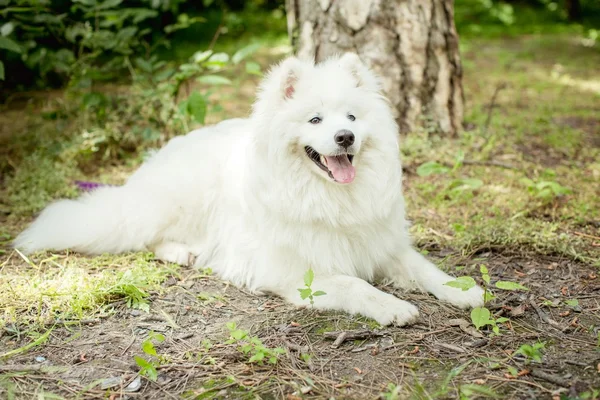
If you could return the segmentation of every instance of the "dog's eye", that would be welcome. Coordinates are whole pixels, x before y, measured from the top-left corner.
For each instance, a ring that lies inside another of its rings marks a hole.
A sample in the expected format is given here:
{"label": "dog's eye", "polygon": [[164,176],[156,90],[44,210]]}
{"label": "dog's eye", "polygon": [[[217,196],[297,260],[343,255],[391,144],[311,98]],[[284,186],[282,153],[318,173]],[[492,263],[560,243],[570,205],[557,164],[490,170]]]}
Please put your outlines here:
{"label": "dog's eye", "polygon": [[351,121],[355,121],[355,119],[356,119],[354,115],[350,114],[348,114],[348,119]]}
{"label": "dog's eye", "polygon": [[318,124],[323,120],[319,117],[314,117],[308,121],[312,124]]}

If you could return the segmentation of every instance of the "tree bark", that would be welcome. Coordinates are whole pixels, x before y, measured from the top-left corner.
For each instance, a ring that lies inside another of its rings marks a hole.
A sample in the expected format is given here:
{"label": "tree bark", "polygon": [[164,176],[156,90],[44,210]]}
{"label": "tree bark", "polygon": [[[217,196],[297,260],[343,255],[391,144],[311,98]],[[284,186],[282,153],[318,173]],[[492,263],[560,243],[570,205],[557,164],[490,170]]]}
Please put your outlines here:
{"label": "tree bark", "polygon": [[288,30],[297,56],[313,58],[320,61],[334,54],[349,51],[355,52],[376,72],[381,76],[384,93],[390,100],[402,132],[408,132],[420,125],[453,135],[461,128],[463,113],[462,69],[459,56],[458,37],[454,23],[453,0],[286,0]]}

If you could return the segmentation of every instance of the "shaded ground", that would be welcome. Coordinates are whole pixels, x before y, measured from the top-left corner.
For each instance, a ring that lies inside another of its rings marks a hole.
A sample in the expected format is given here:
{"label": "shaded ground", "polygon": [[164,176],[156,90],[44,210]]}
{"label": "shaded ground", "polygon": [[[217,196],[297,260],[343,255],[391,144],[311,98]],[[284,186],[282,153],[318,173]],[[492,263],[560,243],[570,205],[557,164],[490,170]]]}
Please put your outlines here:
{"label": "shaded ground", "polygon": [[[122,155],[106,144],[104,157],[77,141],[84,131],[104,140],[129,124],[127,111],[107,123],[90,114],[75,112],[63,118],[41,118],[26,108],[3,111],[0,115],[0,171],[0,235],[0,329],[0,397],[33,398],[268,398],[415,398],[598,399],[600,387],[600,208],[600,82],[598,49],[581,47],[570,37],[541,37],[518,40],[462,40],[468,112],[465,131],[456,138],[441,138],[426,128],[403,138],[406,195],[413,234],[419,247],[452,275],[471,275],[481,284],[480,264],[488,267],[492,284],[498,280],[518,282],[530,291],[493,291],[499,297],[487,306],[496,317],[510,319],[499,324],[500,335],[472,327],[470,315],[423,294],[397,294],[417,304],[422,314],[419,324],[406,328],[382,328],[372,321],[340,314],[293,309],[277,298],[252,296],[205,272],[163,264],[144,254],[87,258],[72,254],[37,254],[29,259],[8,248],[8,243],[51,198],[76,195],[69,182],[79,177],[119,184],[141,161],[140,152]],[[236,87],[219,90],[209,120],[245,115],[253,95],[255,79]],[[275,365],[248,362],[258,349],[269,358],[277,347],[285,350]],[[69,108],[37,99],[41,112],[61,113]],[[437,162],[436,173],[422,173],[425,162]],[[350,339],[332,347],[340,332],[349,332]],[[245,332],[230,332],[226,324],[233,322]],[[281,55],[265,54],[260,59],[263,64]],[[248,333],[236,344],[229,337]]]}
{"label": "shaded ground", "polygon": [[[448,398],[456,396],[456,389],[471,384],[484,384],[503,398],[549,398],[552,393],[578,394],[600,387],[600,354],[597,349],[598,321],[600,317],[600,285],[594,269],[556,258],[531,259],[486,253],[469,263],[485,263],[500,280],[518,280],[532,289],[530,293],[516,293],[503,297],[493,308],[497,315],[511,316],[511,322],[501,336],[494,337],[461,327],[461,320],[469,320],[468,314],[425,295],[409,294],[404,297],[419,305],[422,317],[414,327],[377,329],[372,323],[338,314],[292,309],[277,298],[251,296],[210,276],[198,277],[198,271],[186,269],[167,279],[160,294],[153,294],[150,314],[128,308],[120,301],[110,304],[96,317],[68,327],[56,326],[45,344],[0,365],[5,383],[24,398],[33,397],[41,389],[68,397],[105,398],[113,393],[138,398],[232,398],[260,396],[264,398],[336,397],[341,398],[376,398],[393,381],[400,389],[400,396]],[[250,365],[235,344],[224,344],[230,335],[225,326],[230,321],[258,336],[268,347],[281,347],[287,350],[276,366]],[[152,358],[142,351],[142,343],[151,331],[163,334],[167,338],[155,348],[161,358],[157,381],[136,380],[138,369],[133,356]],[[511,356],[521,345],[546,342],[542,364],[529,365],[525,356]],[[364,338],[343,343],[335,349],[325,333],[356,330],[369,332]],[[29,339],[4,334],[1,340],[4,349],[28,344]],[[444,383],[451,369],[465,367],[449,382]],[[578,298],[577,306],[569,306],[564,302]],[[510,367],[519,371],[519,378],[510,374]],[[18,333],[18,328],[9,324],[6,329]],[[302,360],[302,354],[310,355],[310,361]]]}

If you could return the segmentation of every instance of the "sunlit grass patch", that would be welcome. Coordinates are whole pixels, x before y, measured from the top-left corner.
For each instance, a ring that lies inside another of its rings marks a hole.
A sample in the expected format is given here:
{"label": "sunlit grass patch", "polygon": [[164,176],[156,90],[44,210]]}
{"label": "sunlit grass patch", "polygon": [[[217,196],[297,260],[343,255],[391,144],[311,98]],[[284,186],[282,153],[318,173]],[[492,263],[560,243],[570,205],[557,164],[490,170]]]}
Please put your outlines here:
{"label": "sunlit grass patch", "polygon": [[160,290],[160,284],[169,276],[177,271],[176,266],[163,264],[153,260],[152,255],[142,253],[114,256],[105,256],[90,258],[73,255],[51,254],[47,253],[35,255],[33,258],[21,257],[15,251],[2,265],[0,272],[0,314],[4,324],[51,324],[56,321],[77,320],[111,312],[106,305],[122,299],[127,306],[148,311],[150,305],[148,299],[150,292]]}

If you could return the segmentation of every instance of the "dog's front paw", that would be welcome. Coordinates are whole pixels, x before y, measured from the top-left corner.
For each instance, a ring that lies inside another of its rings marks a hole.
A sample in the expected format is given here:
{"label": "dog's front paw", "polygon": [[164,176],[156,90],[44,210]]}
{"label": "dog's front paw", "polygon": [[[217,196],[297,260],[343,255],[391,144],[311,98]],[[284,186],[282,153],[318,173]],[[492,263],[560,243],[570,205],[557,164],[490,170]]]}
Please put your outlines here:
{"label": "dog's front paw", "polygon": [[372,309],[370,309],[367,316],[374,319],[383,326],[392,325],[402,326],[415,323],[419,316],[419,312],[416,306],[408,302],[399,299],[386,293],[385,298],[379,300],[377,306]]}
{"label": "dog's front paw", "polygon": [[161,244],[154,249],[155,257],[160,260],[173,263],[178,264],[182,266],[192,266],[195,262],[196,256],[190,252],[188,246],[182,244],[171,242],[167,242]]}
{"label": "dog's front paw", "polygon": [[441,300],[463,309],[468,309],[478,307],[482,307],[484,304],[484,290],[478,286],[473,287],[466,291],[461,289],[445,286],[434,295]]}

